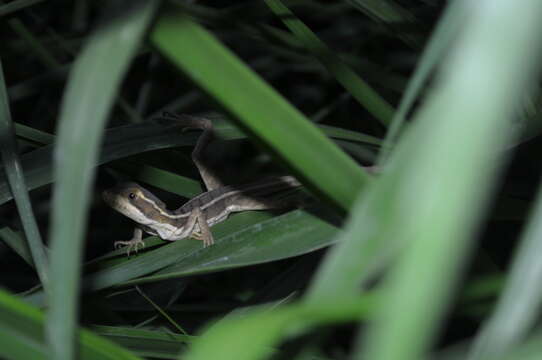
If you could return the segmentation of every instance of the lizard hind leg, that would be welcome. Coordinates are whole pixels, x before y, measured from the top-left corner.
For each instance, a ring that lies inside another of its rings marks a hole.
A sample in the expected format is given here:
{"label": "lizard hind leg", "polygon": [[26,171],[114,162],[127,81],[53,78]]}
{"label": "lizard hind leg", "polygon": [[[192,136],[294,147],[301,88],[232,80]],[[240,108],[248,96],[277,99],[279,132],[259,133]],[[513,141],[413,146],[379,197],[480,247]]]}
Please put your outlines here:
{"label": "lizard hind leg", "polygon": [[214,244],[214,238],[211,231],[209,226],[201,210],[198,209],[197,214],[197,223],[200,231],[193,231],[191,235],[194,239],[202,240],[205,248],[213,244]]}
{"label": "lizard hind leg", "polygon": [[191,155],[192,159],[195,164],[208,191],[224,186],[223,184],[208,165],[202,160],[202,154],[204,149],[213,140],[213,126],[210,119],[188,115],[180,115],[164,112],[163,118],[175,120],[183,126],[184,126],[183,131],[191,129],[199,129],[203,130]]}
{"label": "lizard hind leg", "polygon": [[145,245],[144,241],[142,239],[142,229],[136,227],[134,230],[133,236],[131,240],[125,241],[116,241],[113,246],[117,249],[126,246],[127,248],[127,256],[129,256],[132,249],[134,249],[135,253],[137,253],[140,246],[142,249]]}

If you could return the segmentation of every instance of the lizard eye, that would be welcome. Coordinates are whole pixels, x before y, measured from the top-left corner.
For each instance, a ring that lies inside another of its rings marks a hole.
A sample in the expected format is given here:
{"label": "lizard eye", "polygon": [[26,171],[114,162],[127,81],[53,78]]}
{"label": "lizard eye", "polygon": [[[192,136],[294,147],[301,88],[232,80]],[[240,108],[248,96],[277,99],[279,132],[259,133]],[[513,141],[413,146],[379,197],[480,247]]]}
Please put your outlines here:
{"label": "lizard eye", "polygon": [[129,195],[128,195],[130,199],[135,199],[136,198],[136,194],[134,193],[129,193]]}

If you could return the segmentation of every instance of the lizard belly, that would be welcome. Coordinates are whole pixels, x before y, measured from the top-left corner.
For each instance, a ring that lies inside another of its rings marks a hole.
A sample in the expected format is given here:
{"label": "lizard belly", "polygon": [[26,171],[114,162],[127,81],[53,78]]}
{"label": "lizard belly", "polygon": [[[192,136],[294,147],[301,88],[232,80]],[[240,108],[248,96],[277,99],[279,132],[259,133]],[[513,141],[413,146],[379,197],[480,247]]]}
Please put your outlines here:
{"label": "lizard belly", "polygon": [[158,235],[161,239],[166,240],[179,240],[173,236],[178,229],[177,227],[170,224],[157,222],[157,223],[150,225],[145,226],[144,230],[148,233],[152,235]]}
{"label": "lizard belly", "polygon": [[[172,240],[170,241],[180,240],[189,237],[195,233],[201,233],[200,227],[197,220],[193,227],[191,232],[187,235],[183,234],[184,230],[184,227],[178,227],[175,231],[168,234],[164,237],[160,236],[163,240]],[[224,211],[214,217],[208,218],[206,220],[208,226],[211,227],[227,219],[229,215],[232,211],[228,211],[231,209],[227,209],[227,211]]]}

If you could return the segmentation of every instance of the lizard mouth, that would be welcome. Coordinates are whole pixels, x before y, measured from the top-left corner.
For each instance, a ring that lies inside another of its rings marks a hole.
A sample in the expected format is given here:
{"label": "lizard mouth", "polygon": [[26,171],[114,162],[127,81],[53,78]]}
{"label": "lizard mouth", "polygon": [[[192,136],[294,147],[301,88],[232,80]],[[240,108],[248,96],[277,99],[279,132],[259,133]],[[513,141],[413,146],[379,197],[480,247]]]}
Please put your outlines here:
{"label": "lizard mouth", "polygon": [[121,210],[125,207],[127,207],[123,203],[122,199],[115,191],[111,190],[106,190],[102,192],[102,198],[106,204],[115,210],[121,212],[121,213],[125,213],[125,212]]}

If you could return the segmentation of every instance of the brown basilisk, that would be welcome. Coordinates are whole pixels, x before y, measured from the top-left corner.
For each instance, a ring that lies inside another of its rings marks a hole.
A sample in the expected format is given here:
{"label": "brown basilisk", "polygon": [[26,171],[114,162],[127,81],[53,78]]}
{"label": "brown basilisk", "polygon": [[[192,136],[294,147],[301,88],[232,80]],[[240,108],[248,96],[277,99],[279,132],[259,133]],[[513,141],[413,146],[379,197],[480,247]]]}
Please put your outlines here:
{"label": "brown basilisk", "polygon": [[196,128],[203,129],[203,133],[199,138],[192,155],[192,159],[197,166],[207,191],[193,198],[176,210],[168,210],[163,202],[147,190],[135,183],[125,183],[103,192],[103,199],[113,208],[137,223],[131,240],[115,242],[115,247],[126,246],[128,255],[133,248],[137,253],[138,247],[145,245],[142,239],[143,232],[158,236],[164,240],[174,241],[189,237],[195,238],[203,241],[203,246],[209,246],[214,242],[210,227],[225,220],[230,213],[243,211],[282,208],[291,206],[293,202],[280,200],[280,194],[284,194],[302,185],[296,179],[290,176],[274,177],[239,186],[223,186],[219,179],[214,175],[200,159],[202,150],[209,142],[211,138],[212,124],[210,120],[186,115],[166,115],[171,120],[180,122],[188,128]]}

